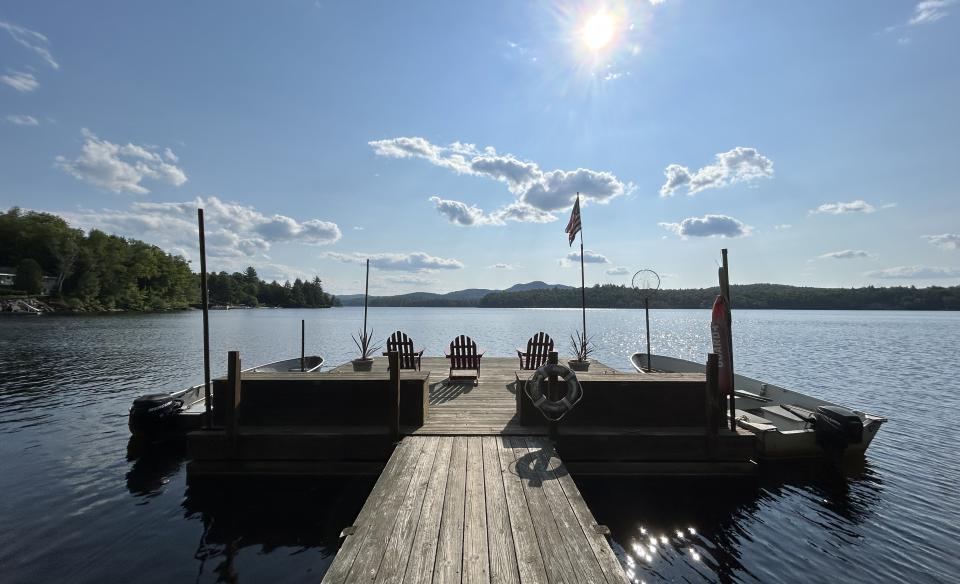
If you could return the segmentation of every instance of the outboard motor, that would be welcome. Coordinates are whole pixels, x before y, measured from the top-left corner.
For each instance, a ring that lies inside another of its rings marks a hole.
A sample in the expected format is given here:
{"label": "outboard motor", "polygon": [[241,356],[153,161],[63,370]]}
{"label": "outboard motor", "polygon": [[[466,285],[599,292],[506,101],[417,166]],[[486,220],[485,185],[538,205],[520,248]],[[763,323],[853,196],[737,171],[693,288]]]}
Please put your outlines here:
{"label": "outboard motor", "polygon": [[863,423],[859,416],[851,410],[838,406],[819,406],[814,414],[814,424],[817,442],[825,449],[842,451],[852,444],[859,444],[863,438]]}
{"label": "outboard motor", "polygon": [[174,398],[168,394],[148,394],[135,399],[129,413],[128,425],[131,432],[134,436],[150,436],[162,433],[171,417],[181,411],[184,401]]}

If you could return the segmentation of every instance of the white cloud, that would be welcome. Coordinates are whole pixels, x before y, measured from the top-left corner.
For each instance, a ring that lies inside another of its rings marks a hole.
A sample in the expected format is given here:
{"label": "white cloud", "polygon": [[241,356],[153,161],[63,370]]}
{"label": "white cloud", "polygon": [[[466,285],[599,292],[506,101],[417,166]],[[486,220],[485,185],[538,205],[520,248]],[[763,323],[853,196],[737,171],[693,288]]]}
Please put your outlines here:
{"label": "white cloud", "polygon": [[888,279],[937,279],[960,278],[960,268],[933,267],[916,265],[914,266],[900,266],[867,272],[865,275],[869,277]]}
{"label": "white cloud", "polygon": [[737,147],[729,151],[716,154],[714,163],[703,167],[692,173],[689,168],[676,164],[669,164],[664,171],[666,180],[660,189],[660,197],[673,196],[679,190],[685,188],[687,195],[693,195],[706,189],[717,188],[740,182],[748,182],[761,178],[771,178],[774,173],[773,162],[753,147]]}
{"label": "white cloud", "polygon": [[[474,144],[455,142],[447,146],[437,146],[420,137],[400,137],[368,142],[377,155],[395,158],[422,158],[437,166],[449,169],[460,174],[486,177],[504,183],[517,201],[502,208],[503,215],[498,216],[496,210],[488,217],[526,222],[543,222],[557,219],[550,212],[570,207],[578,191],[584,200],[605,203],[632,190],[632,185],[621,181],[611,173],[581,168],[569,171],[559,170],[544,171],[534,162],[522,160],[511,154],[501,154],[491,147],[479,149]],[[526,207],[516,207],[517,203]]]}
{"label": "white cloud", "polygon": [[658,225],[684,238],[689,237],[703,237],[718,236],[728,238],[744,237],[750,234],[752,229],[737,219],[729,216],[708,214],[702,217],[693,217],[687,218],[678,223],[668,223],[662,222]]}
{"label": "white cloud", "polygon": [[32,73],[17,71],[10,71],[8,75],[4,75],[0,76],[0,82],[5,84],[22,93],[26,93],[34,91],[39,87],[39,83],[36,78]]}
{"label": "white cloud", "polygon": [[906,24],[914,26],[931,23],[941,19],[947,15],[949,7],[954,4],[954,0],[922,0],[915,5],[913,14]]}
{"label": "white cloud", "polygon": [[550,213],[542,211],[524,203],[516,202],[488,214],[479,208],[459,201],[443,199],[434,195],[429,200],[433,202],[438,212],[452,223],[460,226],[504,225],[509,221],[540,223],[550,222],[556,220],[556,216]]}
{"label": "white cloud", "polygon": [[924,235],[922,238],[935,245],[943,249],[952,250],[956,250],[960,249],[960,234],[943,233],[945,234],[933,235]]}
{"label": "white cloud", "polygon": [[629,275],[630,272],[628,268],[621,266],[608,269],[604,272],[608,275]]}
{"label": "white cloud", "polygon": [[166,147],[163,152],[163,156],[170,162],[175,163],[179,161],[179,157],[168,147]]}
{"label": "white cloud", "polygon": [[521,193],[519,200],[542,211],[557,211],[570,207],[574,201],[578,192],[581,194],[581,199],[605,203],[618,196],[625,194],[631,187],[622,182],[610,172],[600,172],[588,169],[580,168],[572,171],[555,170],[542,174],[540,178]]}
{"label": "white cloud", "polygon": [[494,212],[494,216],[502,221],[512,221],[532,223],[545,223],[555,221],[557,218],[554,214],[538,209],[530,205],[520,202],[514,202]]}
{"label": "white cloud", "polygon": [[516,266],[508,263],[497,263],[488,267],[489,269],[493,269],[512,270],[516,269]]}
{"label": "white cloud", "polygon": [[28,115],[6,115],[5,120],[9,123],[18,125],[31,126],[35,126],[39,125],[39,121],[32,116]]}
{"label": "white cloud", "polygon": [[864,213],[868,214],[876,211],[875,207],[863,200],[856,200],[849,202],[824,203],[815,209],[810,211],[811,214],[833,214],[856,213]]}
{"label": "white cloud", "polygon": [[774,226],[774,229],[779,231],[784,230],[788,230],[792,228],[792,224],[779,224]]}
{"label": "white cloud", "polygon": [[383,270],[413,272],[431,272],[437,270],[449,270],[462,269],[465,264],[455,259],[432,256],[423,252],[399,253],[373,253],[367,254],[359,252],[346,253],[336,252],[322,252],[322,256],[342,262],[364,264],[368,258],[372,266]]}
{"label": "white cloud", "polygon": [[0,29],[6,30],[13,40],[35,53],[51,67],[54,69],[59,69],[59,65],[52,55],[48,48],[49,44],[49,40],[45,35],[5,21],[0,21]]}
{"label": "white cloud", "polygon": [[189,250],[198,250],[197,208],[204,208],[207,255],[211,258],[222,258],[231,269],[242,267],[237,262],[256,256],[263,256],[274,243],[293,243],[313,245],[330,244],[340,239],[340,231],[336,224],[315,219],[300,222],[281,215],[267,215],[249,206],[223,201],[216,197],[208,197],[185,202],[135,202],[126,210],[103,209],[61,213],[74,225],[86,229],[99,229],[108,233],[140,239],[155,244],[172,253],[181,253],[188,257],[194,256]]}
{"label": "white cloud", "polygon": [[861,250],[854,250],[849,249],[838,251],[825,253],[818,256],[818,259],[857,259],[870,258],[871,256],[868,252]]}
{"label": "white cloud", "polygon": [[56,166],[80,180],[116,193],[127,192],[138,194],[145,194],[151,192],[141,183],[145,180],[161,181],[178,187],[187,182],[187,177],[181,168],[167,162],[149,147],[129,143],[123,146],[99,138],[88,130],[83,129],[84,140],[80,155],[72,161],[62,156],[56,156]]}
{"label": "white cloud", "polygon": [[[601,254],[590,250],[584,250],[583,261],[586,264],[609,264],[610,262],[608,258]],[[567,267],[574,265],[578,265],[580,262],[580,254],[577,250],[572,252],[568,253],[566,257],[560,260],[560,266]]]}
{"label": "white cloud", "polygon": [[199,198],[194,201],[178,203],[162,203],[142,202],[131,205],[134,210],[158,216],[195,221],[197,207],[204,208],[205,222],[210,222],[232,232],[243,235],[250,239],[261,239],[268,242],[288,242],[315,245],[323,245],[333,243],[339,240],[342,234],[336,223],[316,219],[306,220],[301,222],[284,215],[266,215],[252,207],[233,202],[225,202],[217,197],[212,196],[205,199]]}
{"label": "white cloud", "polygon": [[438,212],[445,217],[452,223],[463,226],[470,226],[492,224],[503,224],[502,221],[497,221],[491,216],[485,215],[482,209],[474,206],[471,206],[459,201],[442,199],[437,196],[432,196],[429,200],[434,203]]}

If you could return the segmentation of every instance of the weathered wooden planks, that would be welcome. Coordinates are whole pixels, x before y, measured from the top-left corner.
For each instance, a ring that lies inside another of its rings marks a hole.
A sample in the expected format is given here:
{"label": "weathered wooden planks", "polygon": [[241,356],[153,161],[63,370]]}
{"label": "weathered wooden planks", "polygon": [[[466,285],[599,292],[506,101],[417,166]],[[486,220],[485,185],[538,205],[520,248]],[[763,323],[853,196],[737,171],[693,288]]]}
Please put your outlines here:
{"label": "weathered wooden planks", "polygon": [[498,438],[491,436],[485,436],[481,438],[482,444],[485,491],[487,532],[490,582],[501,584],[516,584],[520,582],[516,553],[504,486],[504,473],[500,464],[498,444]]}
{"label": "weathered wooden planks", "polygon": [[[450,437],[439,441],[438,451],[420,513],[420,519],[403,580],[404,584],[429,584],[433,578],[433,570],[446,491],[447,478],[451,458],[453,441]],[[413,440],[416,438],[408,438],[404,440]]]}
{"label": "weathered wooden planks", "polygon": [[626,583],[626,579],[610,547],[596,529],[595,520],[547,439],[536,437],[452,436],[409,436],[399,445],[322,582],[433,583],[527,584],[550,583]]}
{"label": "weathered wooden planks", "polygon": [[435,559],[433,581],[455,584],[461,581],[465,487],[466,463],[466,437],[458,436],[453,438],[453,448],[448,475],[436,560]]}
{"label": "weathered wooden planks", "polygon": [[439,441],[414,441],[412,443],[421,445],[421,455],[408,491],[400,507],[395,527],[383,555],[383,559],[376,576],[376,582],[386,584],[398,584],[402,582],[416,532],[424,499],[429,485],[431,473],[435,464]]}

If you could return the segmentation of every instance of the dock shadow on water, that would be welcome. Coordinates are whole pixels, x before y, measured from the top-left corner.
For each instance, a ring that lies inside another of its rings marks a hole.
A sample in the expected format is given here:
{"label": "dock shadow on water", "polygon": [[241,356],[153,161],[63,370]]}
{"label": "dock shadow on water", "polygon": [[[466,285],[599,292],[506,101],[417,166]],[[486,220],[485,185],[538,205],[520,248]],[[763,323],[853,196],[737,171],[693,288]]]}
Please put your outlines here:
{"label": "dock shadow on water", "polygon": [[[851,547],[856,548],[872,529],[870,520],[878,511],[884,486],[880,478],[863,458],[839,466],[820,462],[766,469],[762,479],[645,478],[576,477],[577,484],[599,523],[610,527],[612,545],[631,582],[809,582],[812,575],[835,575],[846,582],[874,582],[870,569],[850,570]],[[863,558],[864,567],[883,558]]]}
{"label": "dock shadow on water", "polygon": [[[198,579],[222,582],[257,581],[276,581],[265,558],[276,551],[285,573],[291,574],[291,562],[302,564],[299,576],[320,580],[340,547],[342,529],[353,522],[373,484],[373,479],[357,479],[328,480],[278,479],[198,485],[190,485],[183,505],[187,517],[200,517],[203,527],[196,551]],[[243,561],[244,551],[258,556],[255,564]],[[304,558],[297,563],[296,557],[302,554]]]}
{"label": "dock shadow on water", "polygon": [[[199,524],[199,531],[194,537],[193,567],[196,582],[286,581],[320,580],[342,544],[341,531],[354,520],[372,488],[376,477],[348,478],[281,478],[208,481],[186,486],[181,504],[181,514],[184,520]],[[126,476],[127,489],[132,495],[148,498],[159,495],[170,480],[179,475],[185,463],[183,444],[168,444],[161,447],[137,444],[132,441],[128,446],[128,460],[133,463]]]}

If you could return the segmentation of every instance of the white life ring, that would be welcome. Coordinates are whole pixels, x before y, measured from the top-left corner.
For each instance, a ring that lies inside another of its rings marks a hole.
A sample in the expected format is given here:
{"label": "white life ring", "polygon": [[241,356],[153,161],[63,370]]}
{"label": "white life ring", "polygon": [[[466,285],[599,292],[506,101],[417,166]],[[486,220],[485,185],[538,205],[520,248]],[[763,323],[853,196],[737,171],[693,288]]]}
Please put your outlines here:
{"label": "white life ring", "polygon": [[[532,402],[549,421],[557,421],[566,415],[581,399],[583,395],[582,387],[574,372],[567,367],[559,364],[546,364],[537,369],[525,385],[525,392]],[[551,375],[555,375],[565,383],[567,388],[565,395],[558,400],[552,400],[547,398],[543,390],[546,381]]]}

